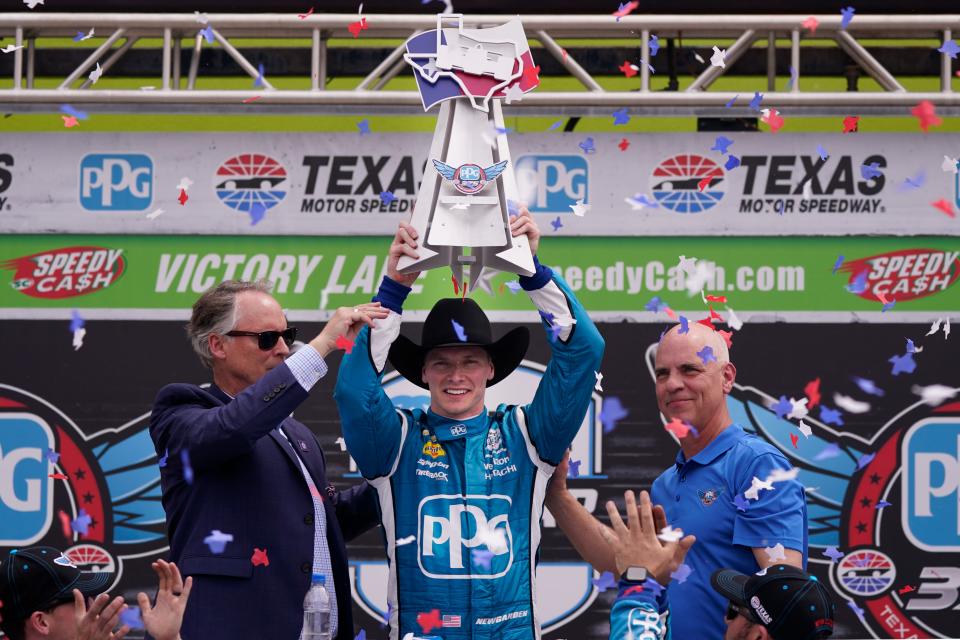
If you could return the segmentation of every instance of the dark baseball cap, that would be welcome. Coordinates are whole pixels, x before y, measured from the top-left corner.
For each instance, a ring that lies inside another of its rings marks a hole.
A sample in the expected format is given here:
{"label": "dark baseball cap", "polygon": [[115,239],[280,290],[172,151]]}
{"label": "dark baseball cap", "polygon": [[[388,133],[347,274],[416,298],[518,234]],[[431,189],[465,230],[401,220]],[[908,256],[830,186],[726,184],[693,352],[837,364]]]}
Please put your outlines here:
{"label": "dark baseball cap", "polygon": [[766,627],[775,640],[810,640],[832,636],[834,626],[835,606],[827,590],[816,577],[790,565],[779,564],[770,566],[753,575],[746,575],[730,569],[717,570],[711,577],[711,584],[715,590],[733,603],[750,611],[757,622]]}
{"label": "dark baseball cap", "polygon": [[62,603],[73,601],[72,589],[77,589],[85,596],[94,597],[105,591],[108,585],[112,583],[114,576],[113,572],[82,572],[59,550],[52,547],[40,546],[10,551],[6,559],[0,566],[0,600],[3,604],[0,613],[5,623],[27,619],[33,611],[42,611]]}

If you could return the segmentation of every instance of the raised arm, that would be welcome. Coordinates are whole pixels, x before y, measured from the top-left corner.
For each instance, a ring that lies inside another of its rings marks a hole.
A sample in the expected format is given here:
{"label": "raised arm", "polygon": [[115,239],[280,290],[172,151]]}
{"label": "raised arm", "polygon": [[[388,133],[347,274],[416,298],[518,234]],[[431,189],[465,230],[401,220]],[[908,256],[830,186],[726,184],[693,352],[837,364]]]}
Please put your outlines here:
{"label": "raised arm", "polygon": [[404,275],[397,272],[397,263],[401,254],[416,257],[416,230],[402,222],[390,248],[387,272],[374,299],[387,310],[388,315],[375,323],[373,327],[361,330],[351,351],[342,360],[334,394],[342,422],[344,440],[362,475],[371,480],[389,475],[397,459],[408,428],[403,414],[397,411],[380,384],[391,344],[399,334],[402,314],[402,306],[412,284],[419,274]]}
{"label": "raised arm", "polygon": [[363,325],[371,324],[376,317],[386,317],[386,311],[377,304],[367,303],[354,308],[339,308],[317,337],[309,344],[241,392],[227,405],[213,407],[207,393],[191,385],[174,384],[166,386],[158,393],[150,420],[150,432],[160,456],[170,455],[171,459],[178,459],[180,451],[187,450],[192,469],[200,471],[220,465],[236,457],[250,452],[258,440],[280,424],[308,395],[310,389],[328,371],[323,357],[336,348],[337,338],[341,336],[352,339]]}
{"label": "raised arm", "polygon": [[[577,433],[589,404],[604,351],[604,342],[599,332],[566,283],[534,257],[536,271],[532,277],[520,276],[520,283],[540,313],[552,351],[552,357],[532,402],[524,407],[526,413],[528,430],[540,456],[551,464],[557,464]],[[528,211],[524,207],[513,223],[513,234],[527,233],[532,251],[538,247],[539,231]]]}

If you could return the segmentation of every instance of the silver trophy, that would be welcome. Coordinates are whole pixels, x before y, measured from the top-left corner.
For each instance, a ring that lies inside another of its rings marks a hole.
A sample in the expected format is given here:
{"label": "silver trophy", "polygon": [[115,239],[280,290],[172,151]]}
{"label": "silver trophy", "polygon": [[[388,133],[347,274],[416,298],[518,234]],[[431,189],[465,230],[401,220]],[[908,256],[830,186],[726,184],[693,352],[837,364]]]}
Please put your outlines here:
{"label": "silver trophy", "polygon": [[[425,270],[449,265],[457,282],[473,290],[485,268],[532,276],[534,267],[526,236],[511,237],[509,219],[521,199],[512,164],[500,102],[506,96],[516,99],[539,84],[521,22],[517,18],[493,28],[464,29],[462,14],[437,16],[437,29],[415,35],[407,41],[405,60],[414,67],[418,86],[425,110],[441,104],[425,173],[410,222],[419,234],[418,259],[401,256],[398,266],[403,273]],[[444,21],[455,21],[455,26],[444,27]]]}

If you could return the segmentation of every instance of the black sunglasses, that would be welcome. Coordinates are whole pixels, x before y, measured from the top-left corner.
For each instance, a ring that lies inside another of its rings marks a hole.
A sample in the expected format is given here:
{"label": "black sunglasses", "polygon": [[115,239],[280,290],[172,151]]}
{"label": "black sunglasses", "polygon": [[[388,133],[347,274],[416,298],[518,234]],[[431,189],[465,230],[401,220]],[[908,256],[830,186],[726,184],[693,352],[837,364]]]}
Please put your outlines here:
{"label": "black sunglasses", "polygon": [[258,347],[262,350],[271,350],[282,336],[285,344],[289,347],[294,343],[297,333],[297,327],[289,327],[283,331],[268,331],[260,332],[238,331],[231,331],[225,334],[228,336],[245,336],[256,337],[258,340]]}
{"label": "black sunglasses", "polygon": [[732,602],[729,602],[725,615],[727,621],[732,621],[740,614],[753,624],[762,624],[751,611]]}

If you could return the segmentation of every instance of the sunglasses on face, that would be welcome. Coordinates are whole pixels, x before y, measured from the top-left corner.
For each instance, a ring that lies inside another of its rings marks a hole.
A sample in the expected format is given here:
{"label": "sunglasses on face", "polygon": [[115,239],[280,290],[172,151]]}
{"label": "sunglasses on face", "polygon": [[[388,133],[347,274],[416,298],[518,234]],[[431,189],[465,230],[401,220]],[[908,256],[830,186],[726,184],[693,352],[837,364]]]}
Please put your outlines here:
{"label": "sunglasses on face", "polygon": [[257,338],[259,349],[267,351],[274,348],[281,336],[286,344],[289,348],[294,343],[297,333],[297,327],[289,327],[282,331],[268,331],[260,332],[238,331],[231,331],[226,334],[228,336],[248,336]]}
{"label": "sunglasses on face", "polygon": [[725,615],[727,621],[732,621],[738,616],[743,616],[749,621],[756,624],[761,624],[751,611],[743,607],[741,607],[732,602],[729,602]]}

